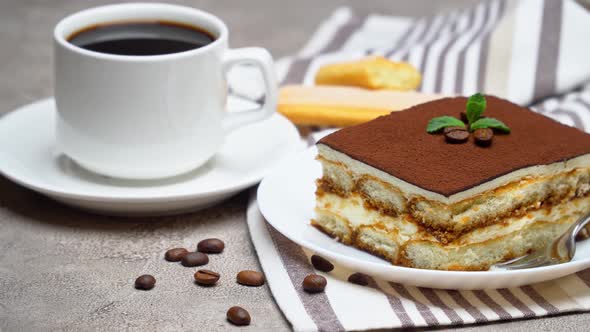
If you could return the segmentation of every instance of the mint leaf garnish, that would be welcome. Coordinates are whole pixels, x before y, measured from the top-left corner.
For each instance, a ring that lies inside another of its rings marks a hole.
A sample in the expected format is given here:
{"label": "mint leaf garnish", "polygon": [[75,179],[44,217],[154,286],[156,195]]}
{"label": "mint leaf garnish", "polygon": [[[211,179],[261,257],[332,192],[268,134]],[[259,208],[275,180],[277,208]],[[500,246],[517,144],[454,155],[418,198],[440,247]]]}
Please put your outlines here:
{"label": "mint leaf garnish", "polygon": [[[493,136],[492,130],[510,134],[511,129],[501,121],[494,118],[482,117],[487,105],[485,96],[481,93],[477,93],[468,98],[466,105],[466,111],[461,113],[462,120],[449,116],[442,116],[433,118],[428,122],[426,131],[431,134],[443,129],[445,129],[445,138],[448,143],[453,143],[454,135],[461,133],[469,135],[466,130],[456,130],[452,127],[465,128],[467,123],[470,132],[480,129],[489,129],[486,131],[478,131],[476,137],[476,143],[481,146],[488,146]],[[482,137],[485,134],[490,137]],[[480,142],[478,144],[478,138]]]}
{"label": "mint leaf garnish", "polygon": [[476,93],[469,98],[466,105],[466,113],[468,121],[470,125],[478,120],[481,116],[485,110],[486,106],[486,101],[484,96],[480,93]]}
{"label": "mint leaf garnish", "polygon": [[490,128],[495,129],[501,131],[505,133],[510,133],[510,128],[502,122],[499,120],[492,118],[483,118],[476,121],[470,125],[470,130],[473,131],[477,129],[484,128]]}
{"label": "mint leaf garnish", "polygon": [[433,133],[438,131],[446,127],[453,126],[458,126],[464,128],[465,124],[460,120],[456,118],[449,116],[439,116],[441,117],[436,117],[431,119],[428,123],[426,131],[429,133]]}

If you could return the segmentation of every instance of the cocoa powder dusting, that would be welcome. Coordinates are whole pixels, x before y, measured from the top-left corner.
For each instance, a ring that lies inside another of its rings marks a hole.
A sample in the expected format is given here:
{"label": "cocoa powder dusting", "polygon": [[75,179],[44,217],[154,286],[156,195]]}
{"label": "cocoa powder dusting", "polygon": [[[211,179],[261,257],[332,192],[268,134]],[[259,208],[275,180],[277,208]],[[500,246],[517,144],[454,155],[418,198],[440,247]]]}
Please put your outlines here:
{"label": "cocoa powder dusting", "polygon": [[573,158],[590,152],[590,135],[579,130],[562,124],[503,99],[488,95],[485,116],[501,119],[512,130],[508,135],[498,134],[494,136],[494,142],[490,147],[483,149],[473,144],[446,144],[443,135],[429,135],[425,129],[428,122],[431,118],[444,115],[459,117],[467,102],[465,97],[446,98],[418,105],[403,111],[394,112],[363,124],[342,129],[320,140],[318,144],[324,144],[353,158],[422,188],[448,196],[452,195],[516,170],[530,166],[548,164]]}

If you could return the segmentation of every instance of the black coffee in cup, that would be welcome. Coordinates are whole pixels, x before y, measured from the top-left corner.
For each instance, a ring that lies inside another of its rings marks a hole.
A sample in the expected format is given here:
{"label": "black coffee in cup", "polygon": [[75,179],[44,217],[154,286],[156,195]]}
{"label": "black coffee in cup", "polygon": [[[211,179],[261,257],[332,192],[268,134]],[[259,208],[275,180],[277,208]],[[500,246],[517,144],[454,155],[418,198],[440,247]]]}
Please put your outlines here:
{"label": "black coffee in cup", "polygon": [[143,22],[119,22],[90,26],[74,33],[67,38],[69,42],[81,48],[97,52],[119,55],[145,56],[177,53],[196,49],[212,43],[215,39],[213,35],[204,29],[175,22],[159,21],[147,21]]}
{"label": "black coffee in cup", "polygon": [[[189,7],[151,2],[116,4],[87,9],[64,18],[56,26],[54,32],[54,57],[56,120],[56,149],[90,171],[111,177],[137,180],[160,179],[187,173],[203,165],[221,150],[225,136],[233,130],[271,117],[276,110],[277,85],[272,56],[265,49],[254,47],[239,49],[228,49],[228,29],[224,22],[212,14]],[[265,102],[257,112],[227,112],[227,70],[240,63],[248,63],[260,70],[265,83]]]}

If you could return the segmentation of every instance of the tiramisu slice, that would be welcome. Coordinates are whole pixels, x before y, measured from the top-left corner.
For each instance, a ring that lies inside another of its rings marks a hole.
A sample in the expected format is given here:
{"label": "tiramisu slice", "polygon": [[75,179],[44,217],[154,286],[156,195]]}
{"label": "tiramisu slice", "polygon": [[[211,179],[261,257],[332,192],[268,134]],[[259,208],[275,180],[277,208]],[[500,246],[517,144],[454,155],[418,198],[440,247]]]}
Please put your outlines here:
{"label": "tiramisu slice", "polygon": [[[316,216],[312,224],[321,230],[345,243],[386,258],[395,264],[418,268],[452,270],[486,270],[492,264],[518,256],[543,245],[560,234],[573,222],[590,210],[590,135],[559,123],[502,99],[487,95],[484,121],[469,122],[471,131],[449,133],[456,127],[441,128],[440,134],[428,134],[425,127],[433,118],[442,117],[460,119],[469,100],[463,97],[440,99],[397,112],[360,125],[343,129],[322,139],[318,144],[318,159],[323,167],[323,177],[318,180]],[[491,140],[493,119],[499,119],[511,129],[509,134],[496,133]],[[473,131],[480,123],[491,127],[481,131]]]}

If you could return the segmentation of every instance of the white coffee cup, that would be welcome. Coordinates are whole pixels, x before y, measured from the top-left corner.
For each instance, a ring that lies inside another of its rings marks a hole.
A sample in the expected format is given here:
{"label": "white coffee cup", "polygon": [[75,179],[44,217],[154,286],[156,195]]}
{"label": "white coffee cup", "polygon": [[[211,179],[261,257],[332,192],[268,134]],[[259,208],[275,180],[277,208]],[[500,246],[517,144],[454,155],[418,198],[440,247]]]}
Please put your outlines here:
{"label": "white coffee cup", "polygon": [[[149,3],[131,3],[105,6],[81,11],[65,18],[57,24],[54,31],[55,57],[55,98],[58,112],[56,134],[58,149],[85,168],[98,173],[115,177],[141,179],[168,177],[190,171],[205,163],[219,150],[228,132],[239,127],[268,118],[275,111],[277,99],[277,86],[271,55],[263,48],[228,49],[228,29],[220,19],[208,13],[192,8],[174,5]],[[155,20],[175,22],[204,29],[216,37],[213,42],[202,47],[179,53],[148,56],[127,56],[95,52],[73,45],[67,38],[80,30],[96,25],[129,21],[151,21]],[[258,66],[262,72],[265,83],[266,97],[261,109],[249,112],[226,112],[227,85],[225,75],[230,66],[238,63],[248,63]]]}

